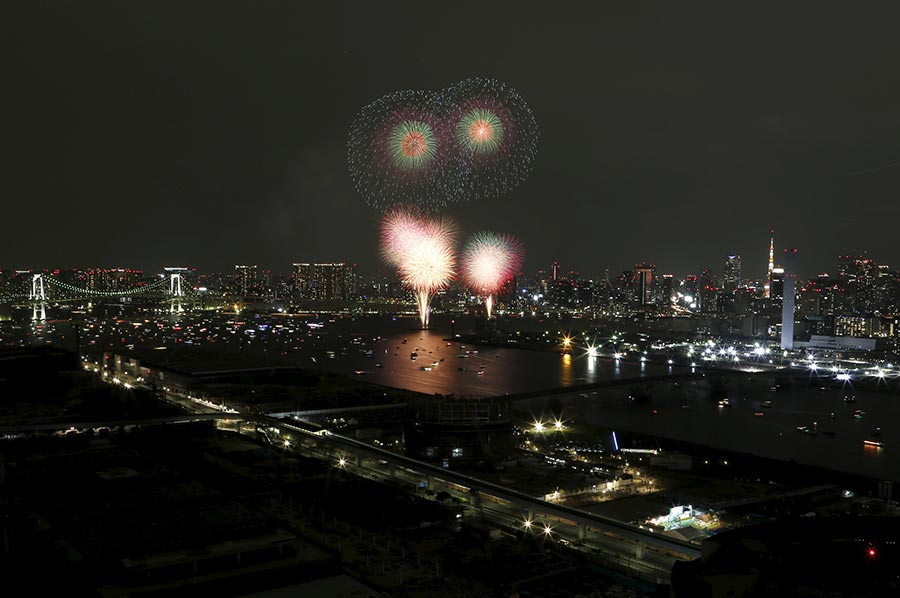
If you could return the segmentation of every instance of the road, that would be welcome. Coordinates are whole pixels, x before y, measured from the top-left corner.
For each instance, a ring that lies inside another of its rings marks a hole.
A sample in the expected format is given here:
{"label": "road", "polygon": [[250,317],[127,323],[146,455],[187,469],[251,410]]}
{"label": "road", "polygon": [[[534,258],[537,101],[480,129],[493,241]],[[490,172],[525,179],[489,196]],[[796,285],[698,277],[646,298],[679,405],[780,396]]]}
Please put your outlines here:
{"label": "road", "polygon": [[312,432],[292,423],[264,415],[219,412],[190,414],[155,419],[50,424],[0,427],[0,434],[13,434],[95,429],[99,427],[120,428],[131,426],[174,425],[191,422],[213,420],[238,432],[266,438],[270,443],[329,462],[350,472],[376,481],[398,483],[414,493],[446,491],[467,505],[470,515],[483,518],[489,523],[513,533],[545,534],[548,541],[567,543],[573,549],[590,554],[627,573],[657,583],[667,583],[672,566],[678,560],[690,560],[700,556],[699,546],[611,519],[527,495],[521,492],[403,456],[345,437],[325,431]]}

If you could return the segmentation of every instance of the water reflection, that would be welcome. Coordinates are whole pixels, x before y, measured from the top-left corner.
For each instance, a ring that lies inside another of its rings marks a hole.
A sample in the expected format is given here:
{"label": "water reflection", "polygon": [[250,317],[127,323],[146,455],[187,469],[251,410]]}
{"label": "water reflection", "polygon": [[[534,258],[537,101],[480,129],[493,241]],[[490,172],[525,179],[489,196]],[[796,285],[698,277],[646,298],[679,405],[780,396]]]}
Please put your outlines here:
{"label": "water reflection", "polygon": [[[638,363],[626,361],[615,362],[607,358],[580,356],[567,352],[528,350],[469,344],[452,338],[449,323],[444,330],[440,321],[432,321],[433,329],[412,331],[408,320],[387,321],[383,318],[373,317],[349,321],[338,320],[327,325],[316,348],[315,355],[323,369],[348,374],[359,372],[369,382],[421,392],[473,396],[491,396],[548,389],[620,378],[664,375],[669,367],[648,362],[642,369]],[[417,352],[416,361],[410,359],[411,352]],[[360,344],[352,344],[353,339],[363,339]],[[366,356],[367,350],[372,350],[372,356]]]}
{"label": "water reflection", "polygon": [[572,384],[572,356],[569,352],[562,355],[562,366],[560,372],[560,386],[568,386]]}

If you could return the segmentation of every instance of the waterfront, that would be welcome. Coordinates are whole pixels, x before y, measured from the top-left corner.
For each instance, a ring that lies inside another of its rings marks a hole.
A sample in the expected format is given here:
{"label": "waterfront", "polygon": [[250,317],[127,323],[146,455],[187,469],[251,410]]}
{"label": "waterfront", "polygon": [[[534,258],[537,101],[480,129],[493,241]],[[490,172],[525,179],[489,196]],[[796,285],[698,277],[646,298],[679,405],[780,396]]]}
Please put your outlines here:
{"label": "waterfront", "polygon": [[[787,373],[711,372],[707,380],[681,381],[678,389],[671,382],[655,383],[649,401],[636,404],[628,399],[629,387],[563,391],[559,388],[691,373],[690,367],[588,356],[582,346],[567,353],[478,345],[446,340],[452,334],[448,317],[437,317],[431,330],[416,330],[414,318],[383,316],[346,317],[262,315],[199,314],[143,321],[139,327],[127,319],[97,319],[82,334],[82,346],[92,351],[164,346],[176,350],[188,344],[212,352],[246,355],[276,363],[326,371],[385,386],[429,394],[481,397],[546,391],[546,395],[515,404],[514,413],[523,420],[542,414],[550,398],[558,398],[564,407],[564,415],[579,424],[644,434],[837,470],[882,479],[900,481],[900,453],[894,445],[900,413],[896,378],[878,383],[891,386],[888,392],[871,392],[847,383],[844,387],[822,392],[817,382],[808,387],[803,374],[791,388],[772,392],[772,385]],[[475,318],[457,319],[456,330],[463,333],[475,326]],[[559,321],[548,322],[548,336],[557,337]],[[709,379],[724,379],[726,384],[713,393]],[[863,446],[866,439],[885,443],[883,448]],[[725,392],[731,404],[721,408],[717,402]],[[70,335],[71,325],[61,325],[57,334]],[[47,331],[35,330],[34,339],[41,342]],[[843,403],[845,395],[855,396],[855,403]],[[500,328],[517,323],[500,320]],[[856,410],[866,412],[854,418]]]}
{"label": "waterfront", "polygon": [[[447,340],[451,335],[449,322],[436,317],[433,328],[426,330],[414,330],[415,319],[382,317],[341,320],[325,324],[323,339],[315,356],[316,361],[324,370],[350,375],[359,375],[374,383],[425,393],[473,397],[498,396],[618,380],[660,376],[689,372],[690,368],[660,364],[627,362],[597,357],[588,357],[583,349],[570,352],[528,350],[494,346],[477,345]],[[415,360],[411,359],[412,352],[417,354]]]}
{"label": "waterfront", "polygon": [[[565,417],[581,424],[678,440],[739,453],[746,453],[869,477],[900,482],[900,453],[890,440],[897,438],[900,404],[896,391],[872,392],[853,387],[852,382],[823,392],[816,381],[807,386],[802,374],[789,389],[771,390],[782,373],[769,375],[734,372],[710,372],[709,378],[725,376],[729,406],[720,406],[709,380],[655,383],[648,401],[630,401],[630,387],[601,388],[595,391],[548,392],[546,396],[517,403],[513,408],[517,418],[526,419],[546,414],[548,400],[557,399],[562,403]],[[577,351],[568,354],[474,345],[446,344],[447,333],[439,327],[428,331],[412,330],[408,319],[377,325],[383,340],[367,343],[374,350],[371,358],[359,351],[324,359],[324,370],[351,375],[353,371],[366,371],[365,377],[375,383],[422,392],[474,396],[492,396],[627,379],[690,373],[691,368],[589,357]],[[356,330],[357,338],[366,338],[371,320],[342,323],[347,332],[336,332],[342,339]],[[863,445],[866,438],[885,443],[883,448]],[[844,397],[853,397],[854,403],[844,403]],[[414,362],[409,358],[412,352],[419,354]],[[468,358],[457,357],[471,350]],[[476,374],[484,364],[484,375]]]}
{"label": "waterfront", "polygon": [[[573,392],[557,394],[547,398],[527,400],[516,407],[520,415],[540,414],[548,398],[559,399],[565,415],[580,424],[677,440],[724,450],[782,460],[879,479],[900,482],[900,452],[895,444],[900,418],[900,401],[895,393],[877,393],[855,389],[849,384],[843,388],[821,391],[819,386],[799,386],[777,391],[770,390],[774,378],[735,374],[728,392],[729,406],[720,406],[706,381],[686,382],[679,388],[668,382],[655,384],[650,400],[636,403],[628,398],[629,390],[625,388],[601,389],[596,395]],[[863,444],[868,439],[885,443],[883,448]],[[845,402],[844,396],[853,397],[854,403]]]}

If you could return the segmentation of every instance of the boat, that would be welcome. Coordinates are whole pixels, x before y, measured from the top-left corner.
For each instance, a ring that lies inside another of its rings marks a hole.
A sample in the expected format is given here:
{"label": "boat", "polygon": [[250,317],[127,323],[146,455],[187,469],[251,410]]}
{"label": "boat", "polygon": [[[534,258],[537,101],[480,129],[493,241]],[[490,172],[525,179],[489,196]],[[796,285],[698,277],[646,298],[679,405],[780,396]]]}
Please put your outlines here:
{"label": "boat", "polygon": [[728,398],[724,398],[718,401],[718,403],[719,407],[723,407],[730,406],[730,401]]}
{"label": "boat", "polygon": [[431,371],[432,369],[432,367],[428,366],[422,366],[421,365],[420,370],[425,371]]}
{"label": "boat", "polygon": [[774,405],[773,404],[771,400],[767,400],[762,403],[762,407],[766,408],[770,408]]}
{"label": "boat", "polygon": [[477,375],[481,376],[485,374],[484,370],[479,370],[477,373]]}
{"label": "boat", "polygon": [[864,439],[864,446],[866,446],[878,448],[884,448],[885,444],[884,442],[875,440],[866,439],[865,441]]}

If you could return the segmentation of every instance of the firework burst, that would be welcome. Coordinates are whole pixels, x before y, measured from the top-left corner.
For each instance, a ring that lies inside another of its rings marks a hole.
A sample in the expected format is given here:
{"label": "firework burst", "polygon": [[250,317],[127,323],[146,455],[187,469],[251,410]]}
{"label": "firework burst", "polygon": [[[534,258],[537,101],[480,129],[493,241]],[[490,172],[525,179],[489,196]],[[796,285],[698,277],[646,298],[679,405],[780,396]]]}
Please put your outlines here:
{"label": "firework burst", "polygon": [[368,204],[381,211],[397,204],[414,204],[427,213],[462,199],[476,199],[502,195],[516,186],[528,175],[537,148],[538,134],[536,122],[530,109],[519,93],[504,83],[491,79],[467,79],[442,92],[406,91],[391,93],[364,107],[353,122],[347,148],[350,174],[356,188]]}
{"label": "firework burst", "polygon": [[399,267],[403,260],[410,252],[417,240],[426,234],[427,223],[417,209],[412,206],[397,206],[389,210],[384,217],[381,224],[381,238],[382,256],[385,261],[392,266]]}
{"label": "firework burst", "polygon": [[462,81],[444,93],[451,105],[448,116],[455,151],[463,165],[462,181],[467,196],[475,199],[502,195],[515,187],[527,177],[537,150],[538,130],[536,121],[528,105],[516,90],[497,80],[476,78]]}
{"label": "firework burst", "polygon": [[455,276],[456,258],[455,253],[456,229],[453,222],[445,218],[425,219],[413,210],[397,208],[390,211],[382,221],[382,253],[387,262],[397,267],[403,283],[412,291],[416,301],[422,327],[428,327],[431,295],[447,287]]}
{"label": "firework burst", "polygon": [[385,209],[397,204],[414,204],[428,210],[442,206],[445,202],[454,200],[461,191],[453,182],[453,172],[460,165],[452,159],[452,140],[444,116],[446,108],[433,94],[422,91],[405,91],[389,94],[363,108],[352,124],[348,145],[348,161],[350,174],[356,188],[368,204],[378,209]]}
{"label": "firework burst", "polygon": [[488,318],[491,317],[493,295],[519,271],[523,261],[524,251],[520,241],[509,235],[499,235],[489,232],[481,232],[473,236],[464,248],[461,261],[462,277],[465,284],[476,292],[484,295]]}

